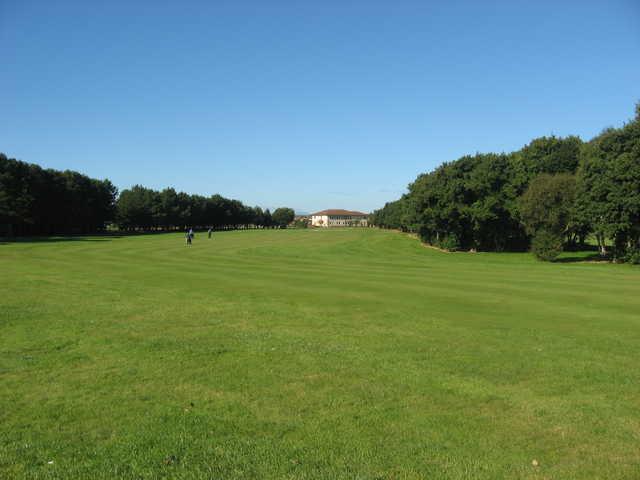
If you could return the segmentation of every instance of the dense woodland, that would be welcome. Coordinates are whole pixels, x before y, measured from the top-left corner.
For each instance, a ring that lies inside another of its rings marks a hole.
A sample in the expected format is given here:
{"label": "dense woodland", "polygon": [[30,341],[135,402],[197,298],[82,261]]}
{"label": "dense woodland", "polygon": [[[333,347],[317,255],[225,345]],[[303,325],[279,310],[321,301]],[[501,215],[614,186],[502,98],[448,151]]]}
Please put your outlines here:
{"label": "dense woodland", "polygon": [[620,128],[609,128],[587,143],[576,137],[544,137],[536,139],[520,150],[512,153],[492,153],[471,155],[443,164],[432,172],[420,175],[408,188],[408,193],[373,213],[369,221],[374,225],[416,233],[425,242],[448,250],[515,251],[531,248],[538,257],[545,260],[553,260],[563,249],[576,247],[589,238],[594,238],[602,255],[609,255],[616,260],[640,263],[640,103],[636,108],[636,118]]}
{"label": "dense woodland", "polygon": [[96,180],[76,172],[44,169],[39,166],[8,158],[0,153],[0,235],[19,236],[102,232],[111,223],[126,231],[153,230],[173,230],[187,227],[225,229],[257,227],[277,227],[286,225],[293,221],[294,213],[291,208],[278,208],[272,213],[259,207],[249,207],[236,200],[231,200],[218,195],[207,197],[177,192],[171,188],[157,191],[137,185],[118,194],[117,190],[109,180]]}

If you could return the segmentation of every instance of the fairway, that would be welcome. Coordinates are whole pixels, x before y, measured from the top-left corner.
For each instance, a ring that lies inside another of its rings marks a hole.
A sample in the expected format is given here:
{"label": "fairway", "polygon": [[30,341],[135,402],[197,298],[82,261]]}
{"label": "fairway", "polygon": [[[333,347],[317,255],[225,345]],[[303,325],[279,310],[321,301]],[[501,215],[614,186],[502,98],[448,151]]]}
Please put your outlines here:
{"label": "fairway", "polygon": [[530,254],[441,253],[401,233],[371,229],[237,230],[196,236],[192,247],[186,247],[183,234],[57,239],[0,244],[0,478],[414,479],[596,479],[636,479],[640,477],[640,267],[572,262],[551,264],[535,261]]}

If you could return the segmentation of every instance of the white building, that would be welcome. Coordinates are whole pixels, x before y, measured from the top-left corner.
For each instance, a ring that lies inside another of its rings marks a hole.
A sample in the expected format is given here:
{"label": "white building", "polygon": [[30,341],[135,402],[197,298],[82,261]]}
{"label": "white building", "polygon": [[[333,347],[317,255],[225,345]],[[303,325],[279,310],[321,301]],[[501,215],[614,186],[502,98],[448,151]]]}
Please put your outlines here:
{"label": "white building", "polygon": [[317,212],[311,215],[311,225],[315,227],[336,227],[359,226],[367,227],[368,223],[367,222],[368,214],[356,211],[351,211],[339,209],[330,209]]}

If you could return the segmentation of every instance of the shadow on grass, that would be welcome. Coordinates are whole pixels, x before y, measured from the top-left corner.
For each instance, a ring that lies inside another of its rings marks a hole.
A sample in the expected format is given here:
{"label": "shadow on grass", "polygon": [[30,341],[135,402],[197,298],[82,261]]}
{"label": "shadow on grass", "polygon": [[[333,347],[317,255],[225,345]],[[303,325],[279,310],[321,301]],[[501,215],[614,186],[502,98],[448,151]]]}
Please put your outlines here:
{"label": "shadow on grass", "polygon": [[80,235],[58,236],[26,237],[0,238],[0,245],[5,245],[15,243],[52,243],[78,241],[87,242],[104,242],[123,237],[125,235],[119,234],[101,234],[97,235]]}
{"label": "shadow on grass", "polygon": [[553,263],[568,263],[591,262],[599,262],[606,263],[610,262],[610,258],[605,256],[605,258],[597,253],[577,252],[569,252],[574,255],[558,257]]}
{"label": "shadow on grass", "polygon": [[157,235],[180,232],[176,231],[133,231],[131,232],[121,231],[109,233],[80,234],[41,236],[7,237],[0,237],[0,245],[4,245],[12,243],[51,243],[80,241],[87,242],[103,242],[121,238],[137,236]]}

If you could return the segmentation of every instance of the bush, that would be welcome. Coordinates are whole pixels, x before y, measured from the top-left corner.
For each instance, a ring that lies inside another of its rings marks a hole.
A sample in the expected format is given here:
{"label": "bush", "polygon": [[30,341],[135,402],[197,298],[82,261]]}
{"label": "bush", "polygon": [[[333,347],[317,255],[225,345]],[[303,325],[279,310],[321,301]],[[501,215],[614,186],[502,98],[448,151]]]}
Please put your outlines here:
{"label": "bush", "polygon": [[532,252],[539,260],[546,261],[554,261],[559,256],[562,251],[562,247],[563,243],[562,236],[560,236],[544,230],[540,230],[535,235],[532,242]]}
{"label": "bush", "polygon": [[438,244],[439,247],[445,250],[450,251],[456,251],[460,249],[460,242],[455,234],[450,234],[442,239]]}
{"label": "bush", "polygon": [[297,228],[308,228],[308,224],[307,220],[303,219],[299,219],[294,221],[294,227]]}
{"label": "bush", "polygon": [[629,249],[623,257],[623,262],[628,263],[636,265],[640,265],[640,249]]}

